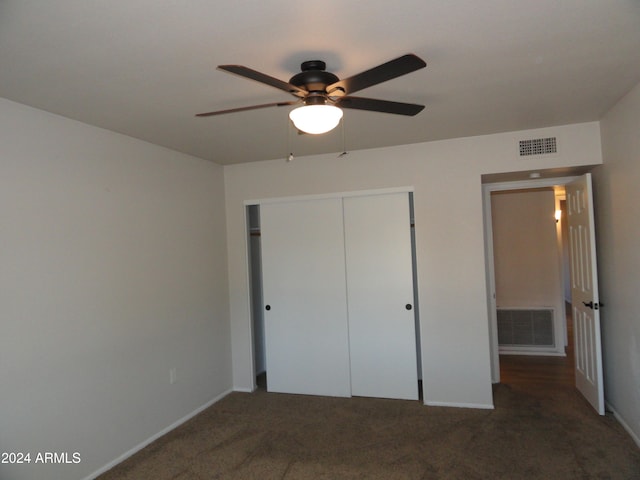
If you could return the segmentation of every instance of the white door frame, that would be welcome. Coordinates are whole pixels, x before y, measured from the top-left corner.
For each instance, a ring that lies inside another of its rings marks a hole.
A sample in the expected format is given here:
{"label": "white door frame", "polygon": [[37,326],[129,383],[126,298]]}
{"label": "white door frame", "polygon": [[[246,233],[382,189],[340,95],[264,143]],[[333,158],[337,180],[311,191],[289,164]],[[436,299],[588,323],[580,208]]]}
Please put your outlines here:
{"label": "white door frame", "polygon": [[552,187],[566,184],[578,178],[577,176],[571,176],[508,182],[488,183],[482,185],[483,195],[484,228],[485,244],[486,273],[487,287],[487,302],[489,325],[492,383],[500,383],[500,368],[495,290],[495,274],[491,206],[491,192],[500,191]]}

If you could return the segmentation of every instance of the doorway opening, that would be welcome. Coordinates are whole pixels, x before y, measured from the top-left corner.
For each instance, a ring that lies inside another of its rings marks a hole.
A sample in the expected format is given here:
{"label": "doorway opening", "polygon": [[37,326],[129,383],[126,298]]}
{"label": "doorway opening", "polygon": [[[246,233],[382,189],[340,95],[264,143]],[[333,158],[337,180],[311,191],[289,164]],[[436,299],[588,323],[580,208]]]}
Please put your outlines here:
{"label": "doorway opening", "polygon": [[263,307],[262,274],[261,242],[260,215],[259,205],[247,205],[246,210],[246,221],[248,236],[248,258],[249,262],[250,304],[252,325],[252,340],[253,362],[255,387],[266,389],[266,349]]}
{"label": "doorway opening", "polygon": [[485,223],[485,240],[487,264],[488,306],[489,310],[492,363],[492,380],[494,384],[504,381],[521,382],[545,379],[574,384],[574,369],[571,312],[568,268],[569,258],[566,236],[566,220],[564,186],[576,177],[564,177],[529,181],[483,184]]}

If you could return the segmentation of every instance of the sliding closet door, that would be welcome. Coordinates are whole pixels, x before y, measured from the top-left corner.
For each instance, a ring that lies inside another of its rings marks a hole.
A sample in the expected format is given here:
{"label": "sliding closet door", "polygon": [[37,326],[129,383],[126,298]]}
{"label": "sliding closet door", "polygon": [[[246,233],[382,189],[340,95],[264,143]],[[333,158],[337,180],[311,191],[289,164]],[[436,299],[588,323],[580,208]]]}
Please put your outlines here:
{"label": "sliding closet door", "polygon": [[349,354],[344,254],[344,240],[342,199],[336,198],[260,205],[262,239],[263,279],[263,295],[265,306],[265,326],[267,381],[268,390],[274,392],[326,395],[331,396],[350,396]]}
{"label": "sliding closet door", "polygon": [[344,214],[348,305],[351,382],[351,395],[405,399],[418,399],[416,344],[413,302],[412,258],[410,228],[409,198],[407,193],[344,198]]}

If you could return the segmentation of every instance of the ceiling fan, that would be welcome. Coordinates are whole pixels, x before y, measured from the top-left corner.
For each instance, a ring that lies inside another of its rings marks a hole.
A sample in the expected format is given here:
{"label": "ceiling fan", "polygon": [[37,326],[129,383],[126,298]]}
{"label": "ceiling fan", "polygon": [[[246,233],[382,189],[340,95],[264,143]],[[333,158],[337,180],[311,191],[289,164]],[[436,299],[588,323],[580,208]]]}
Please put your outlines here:
{"label": "ceiling fan", "polygon": [[304,132],[315,134],[325,133],[336,127],[342,117],[342,108],[372,111],[410,116],[416,115],[424,109],[423,105],[397,102],[353,96],[350,94],[426,67],[426,63],[414,54],[407,54],[350,77],[341,80],[334,74],[327,71],[325,62],[318,60],[305,61],[301,65],[301,72],[296,74],[287,82],[283,81],[241,65],[219,65],[219,69],[280,89],[296,97],[293,101],[269,103],[197,114],[197,118],[277,106],[287,106],[302,105],[290,112],[290,117],[296,128]]}

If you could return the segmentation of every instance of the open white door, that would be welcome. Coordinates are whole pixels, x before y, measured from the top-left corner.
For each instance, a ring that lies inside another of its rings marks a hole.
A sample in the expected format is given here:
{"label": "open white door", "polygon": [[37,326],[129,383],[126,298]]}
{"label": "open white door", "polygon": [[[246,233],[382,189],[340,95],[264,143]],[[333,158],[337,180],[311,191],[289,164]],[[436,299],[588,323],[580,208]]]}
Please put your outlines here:
{"label": "open white door", "polygon": [[578,389],[597,411],[600,415],[604,415],[604,406],[600,314],[600,303],[598,293],[597,273],[592,186],[590,173],[566,185],[571,264],[571,285],[576,361],[576,385]]}

